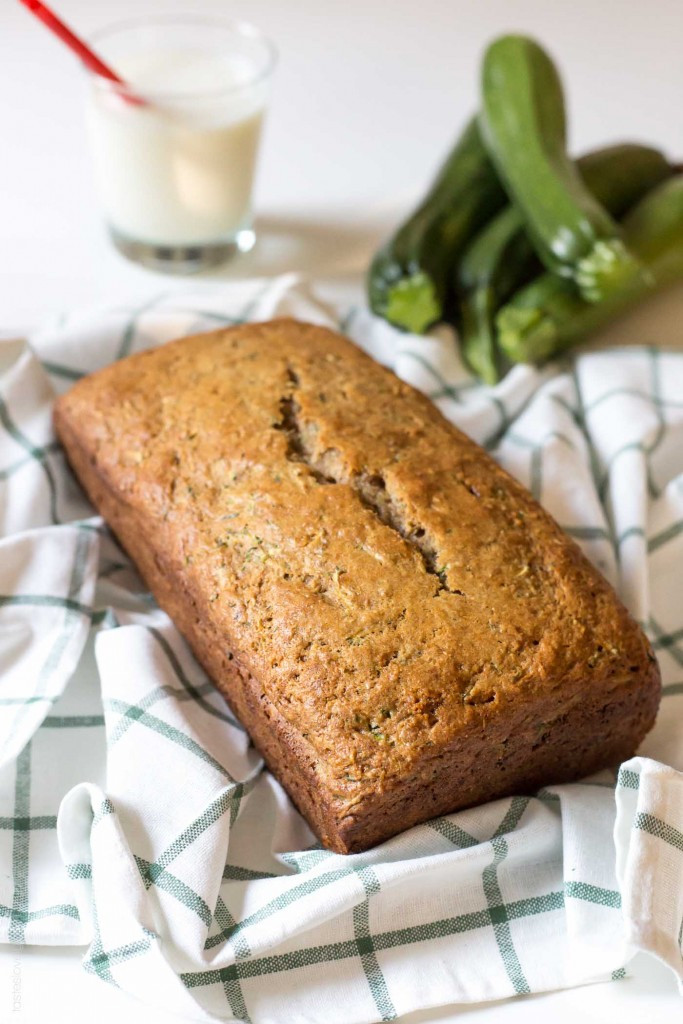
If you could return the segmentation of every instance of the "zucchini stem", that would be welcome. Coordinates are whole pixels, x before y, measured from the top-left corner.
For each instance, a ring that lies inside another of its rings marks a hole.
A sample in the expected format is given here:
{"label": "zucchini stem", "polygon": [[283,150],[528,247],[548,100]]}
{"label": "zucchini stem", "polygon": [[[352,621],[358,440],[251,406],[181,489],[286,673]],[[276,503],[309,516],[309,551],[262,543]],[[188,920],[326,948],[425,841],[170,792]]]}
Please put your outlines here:
{"label": "zucchini stem", "polygon": [[425,272],[420,271],[402,279],[387,288],[384,315],[388,321],[412,333],[422,334],[441,317],[442,310],[433,281]]}
{"label": "zucchini stem", "polygon": [[609,240],[600,240],[596,242],[590,254],[578,261],[573,275],[582,297],[588,302],[599,303],[604,296],[633,287],[641,279],[653,281],[643,265],[627,248],[621,239],[616,238]]}

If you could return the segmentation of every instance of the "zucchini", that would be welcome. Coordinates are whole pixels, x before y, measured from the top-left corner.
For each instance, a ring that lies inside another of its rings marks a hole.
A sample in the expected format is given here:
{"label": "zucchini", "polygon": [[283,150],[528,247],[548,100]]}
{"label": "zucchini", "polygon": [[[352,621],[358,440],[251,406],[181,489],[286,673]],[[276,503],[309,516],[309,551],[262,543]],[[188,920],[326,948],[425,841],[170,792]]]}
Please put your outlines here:
{"label": "zucchini", "polygon": [[[499,307],[540,268],[534,249],[525,231],[522,214],[513,204],[497,214],[475,237],[465,251],[457,271],[457,290],[459,299],[460,335],[463,355],[470,368],[486,383],[493,384],[501,377],[494,319]],[[623,143],[594,151],[579,159],[576,164],[583,180],[593,195],[614,217],[620,217],[649,191],[674,173],[674,168],[659,150],[636,144]]]}
{"label": "zucchini", "polygon": [[474,118],[451,151],[423,201],[375,256],[370,267],[367,284],[370,307],[377,314],[400,328],[421,334],[432,325],[443,319],[451,300],[453,267],[464,247],[475,232],[506,203],[506,196],[482,142],[477,122]]}
{"label": "zucchini", "polygon": [[624,236],[628,245],[648,269],[648,277],[640,279],[638,287],[614,294],[601,304],[591,304],[584,301],[571,283],[547,272],[517,293],[496,317],[499,342],[507,357],[514,362],[541,362],[558,354],[607,324],[631,306],[654,291],[683,278],[683,174],[678,174],[648,193],[623,221]]}
{"label": "zucchini", "polygon": [[497,310],[509,295],[532,274],[537,265],[535,254],[525,232],[519,211],[513,206],[507,206],[477,235],[464,254],[457,273],[457,288],[459,295],[459,329],[462,355],[473,372],[487,384],[493,385],[500,379],[502,370],[500,356],[496,342],[494,318]]}
{"label": "zucchini", "polygon": [[485,144],[510,196],[522,213],[526,227],[539,258],[550,270],[574,280],[585,299],[597,302],[614,292],[630,286],[643,274],[643,267],[625,245],[616,222],[590,192],[566,150],[564,124],[564,96],[559,76],[549,56],[534,40],[510,34],[494,41],[485,52],[482,73],[482,112],[480,120]]}
{"label": "zucchini", "polygon": [[618,221],[652,190],[664,181],[677,173],[678,168],[668,160],[661,150],[641,144],[624,142],[597,149],[586,154],[576,161],[578,170],[584,183],[597,201],[606,208],[610,215]]}

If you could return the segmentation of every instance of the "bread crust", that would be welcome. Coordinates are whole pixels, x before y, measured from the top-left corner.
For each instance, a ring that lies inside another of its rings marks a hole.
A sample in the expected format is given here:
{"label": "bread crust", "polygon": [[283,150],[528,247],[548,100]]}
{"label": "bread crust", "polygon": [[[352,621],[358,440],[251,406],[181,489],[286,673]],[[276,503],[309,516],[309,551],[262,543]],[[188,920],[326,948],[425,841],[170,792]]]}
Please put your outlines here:
{"label": "bread crust", "polygon": [[55,427],[77,477],[248,732],[324,845],[340,853],[358,852],[437,814],[580,777],[630,756],[654,721],[661,691],[658,667],[647,639],[600,575],[525,490],[420,395],[339,335],[308,324],[279,320],[200,335],[133,356],[84,379],[55,403]]}

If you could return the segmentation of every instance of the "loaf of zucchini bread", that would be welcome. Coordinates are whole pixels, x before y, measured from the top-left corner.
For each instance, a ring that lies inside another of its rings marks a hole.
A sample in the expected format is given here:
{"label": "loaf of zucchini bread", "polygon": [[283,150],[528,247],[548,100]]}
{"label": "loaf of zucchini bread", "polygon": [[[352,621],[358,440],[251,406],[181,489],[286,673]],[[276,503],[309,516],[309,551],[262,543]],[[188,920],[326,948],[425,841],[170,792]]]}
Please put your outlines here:
{"label": "loaf of zucchini bread", "polygon": [[336,333],[303,322],[277,320],[198,335],[129,357],[81,380],[56,403],[55,426],[77,477],[205,668],[250,733],[269,766],[324,844],[339,853],[360,851],[435,815],[585,775],[629,757],[654,721],[660,694],[659,671],[647,639],[603,578],[526,491],[479,447],[443,418],[431,402]]}

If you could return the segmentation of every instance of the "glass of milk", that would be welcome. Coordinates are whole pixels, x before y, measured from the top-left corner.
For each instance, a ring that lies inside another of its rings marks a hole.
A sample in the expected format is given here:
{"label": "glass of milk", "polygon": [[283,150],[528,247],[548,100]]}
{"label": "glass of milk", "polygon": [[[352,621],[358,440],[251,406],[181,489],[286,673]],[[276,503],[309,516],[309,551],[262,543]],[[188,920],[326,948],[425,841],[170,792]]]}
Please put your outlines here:
{"label": "glass of milk", "polygon": [[109,28],[92,37],[95,48],[127,84],[123,87],[94,74],[88,77],[87,121],[98,187],[112,241],[124,255],[145,265],[170,272],[189,273],[220,262],[237,252],[250,250],[255,239],[252,223],[252,190],[262,124],[276,55],[273,45],[256,28],[245,23],[202,19],[187,16],[129,21]]}

